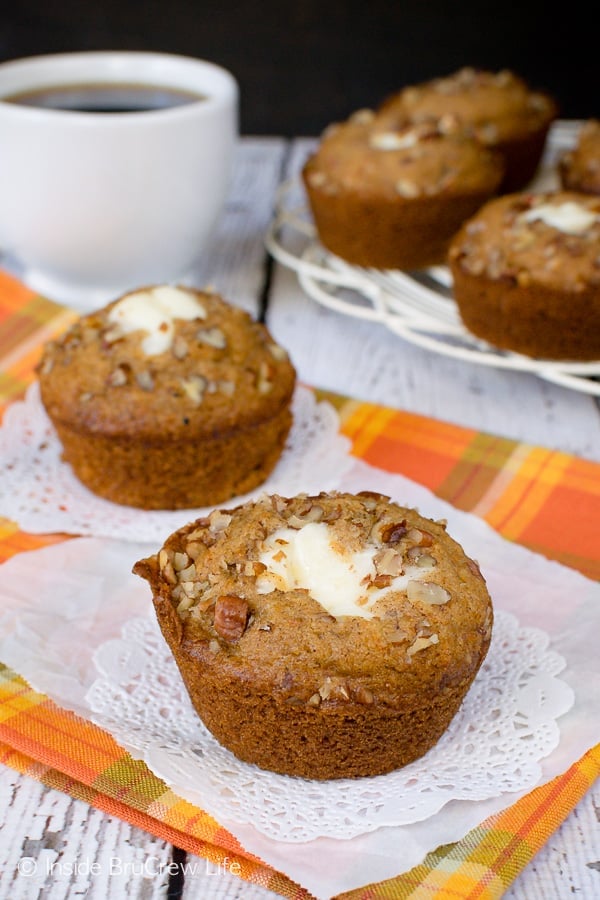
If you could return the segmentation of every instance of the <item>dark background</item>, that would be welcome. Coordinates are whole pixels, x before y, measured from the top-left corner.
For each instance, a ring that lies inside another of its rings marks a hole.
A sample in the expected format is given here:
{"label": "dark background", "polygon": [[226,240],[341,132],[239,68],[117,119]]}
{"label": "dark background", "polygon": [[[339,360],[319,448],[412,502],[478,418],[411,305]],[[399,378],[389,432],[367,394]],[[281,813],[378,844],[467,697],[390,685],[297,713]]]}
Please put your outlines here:
{"label": "dark background", "polygon": [[241,131],[245,134],[317,135],[329,122],[342,119],[357,108],[372,106],[403,85],[450,73],[466,64],[491,69],[511,68],[535,86],[550,91],[558,100],[563,118],[600,117],[600,43],[597,39],[597,23],[590,20],[590,10],[578,3],[561,4],[557,9],[537,0],[497,3],[426,0],[410,2],[319,0],[222,0],[66,0],[4,0],[0,25],[0,60],[44,53],[92,49],[132,49],[165,51],[209,59],[232,70],[241,87]]}

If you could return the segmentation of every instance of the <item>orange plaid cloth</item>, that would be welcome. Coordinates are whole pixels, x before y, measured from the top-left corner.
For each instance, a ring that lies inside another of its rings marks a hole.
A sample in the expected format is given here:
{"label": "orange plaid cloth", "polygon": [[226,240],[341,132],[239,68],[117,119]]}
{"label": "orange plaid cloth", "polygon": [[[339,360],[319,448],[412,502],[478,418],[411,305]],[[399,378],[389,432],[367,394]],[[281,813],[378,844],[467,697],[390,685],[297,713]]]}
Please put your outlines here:
{"label": "orange plaid cloth", "polygon": [[[600,549],[596,543],[600,528],[600,465],[562,453],[528,445],[420,416],[320,392],[338,408],[343,432],[352,440],[352,453],[377,467],[408,476],[459,508],[483,517],[502,535],[592,577],[600,576]],[[290,898],[309,898],[310,893],[244,850],[238,841],[205,812],[174,795],[143,763],[133,760],[105,731],[56,706],[49,698],[32,690],[18,674],[0,665],[0,762],[125,820],[215,864],[234,860],[241,877]],[[430,896],[442,900],[499,898],[571,811],[600,774],[600,744],[564,773],[472,830],[463,840],[430,853],[422,864],[390,880],[343,893],[344,900],[365,900]],[[75,315],[36,295],[11,278],[0,273],[0,402],[5,404],[20,396],[31,379],[41,343],[64,329]],[[63,535],[28,535],[10,521],[0,519],[0,562],[19,552],[66,539]]]}

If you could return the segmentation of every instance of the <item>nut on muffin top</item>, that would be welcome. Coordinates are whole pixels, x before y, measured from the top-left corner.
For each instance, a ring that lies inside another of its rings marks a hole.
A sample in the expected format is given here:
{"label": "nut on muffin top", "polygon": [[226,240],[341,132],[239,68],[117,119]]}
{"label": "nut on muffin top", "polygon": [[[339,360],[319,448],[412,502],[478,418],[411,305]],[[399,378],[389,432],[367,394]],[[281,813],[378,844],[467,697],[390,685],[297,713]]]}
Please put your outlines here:
{"label": "nut on muffin top", "polygon": [[224,679],[246,677],[273,685],[278,695],[311,705],[344,700],[368,705],[374,702],[396,708],[425,691],[460,682],[489,645],[493,608],[479,567],[446,532],[444,521],[434,522],[376,492],[331,492],[313,496],[302,494],[289,498],[269,494],[231,510],[218,510],[172,534],[155,556],[137,562],[134,571],[151,582],[154,594],[166,599],[176,611],[181,647],[193,647],[194,658],[221,667]]}

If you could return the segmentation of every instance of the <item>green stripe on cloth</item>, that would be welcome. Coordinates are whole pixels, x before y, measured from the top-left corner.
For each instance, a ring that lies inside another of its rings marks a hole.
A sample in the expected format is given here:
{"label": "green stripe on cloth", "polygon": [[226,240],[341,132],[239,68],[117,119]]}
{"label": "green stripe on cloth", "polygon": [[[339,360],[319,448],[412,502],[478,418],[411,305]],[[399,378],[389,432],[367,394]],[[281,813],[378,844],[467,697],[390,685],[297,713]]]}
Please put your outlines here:
{"label": "green stripe on cloth", "polygon": [[515,441],[484,433],[477,433],[446,479],[438,486],[436,493],[456,507],[463,510],[470,510],[484,497],[497,478],[499,473],[504,470],[519,444]]}
{"label": "green stripe on cloth", "polygon": [[123,756],[98,775],[93,782],[93,787],[138,809],[146,811],[149,805],[161,797],[165,792],[165,784],[151,773],[142,761],[134,760],[123,750]]}

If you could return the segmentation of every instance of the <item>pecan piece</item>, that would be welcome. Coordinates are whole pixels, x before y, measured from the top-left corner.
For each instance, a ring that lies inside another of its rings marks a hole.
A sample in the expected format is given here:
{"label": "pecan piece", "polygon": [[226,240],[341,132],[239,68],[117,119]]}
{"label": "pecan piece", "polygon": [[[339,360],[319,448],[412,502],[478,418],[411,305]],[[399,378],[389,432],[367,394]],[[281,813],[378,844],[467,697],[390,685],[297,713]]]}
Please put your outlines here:
{"label": "pecan piece", "polygon": [[244,632],[248,621],[249,609],[247,601],[235,595],[222,595],[216,600],[214,616],[214,628],[221,638],[229,642],[235,642],[239,640]]}
{"label": "pecan piece", "polygon": [[361,499],[366,510],[371,511],[376,509],[378,502],[383,501],[389,501],[390,497],[377,492],[369,491],[361,491],[356,495]]}
{"label": "pecan piece", "polygon": [[421,547],[430,547],[433,543],[433,536],[430,532],[420,529],[410,529],[408,534],[408,538],[415,541],[415,543]]}
{"label": "pecan piece", "polygon": [[403,573],[402,555],[392,547],[387,547],[374,555],[373,561],[377,575],[386,575],[395,577]]}
{"label": "pecan piece", "polygon": [[345,679],[338,677],[333,678],[326,675],[324,682],[320,687],[318,692],[322,700],[350,700],[350,695]]}
{"label": "pecan piece", "polygon": [[392,544],[397,543],[408,533],[407,523],[405,519],[400,522],[386,524],[381,530],[381,541],[386,544]]}
{"label": "pecan piece", "polygon": [[437,583],[433,582],[410,580],[407,586],[407,596],[410,601],[418,601],[427,603],[433,605],[442,605],[446,603],[451,599],[451,595],[444,587]]}
{"label": "pecan piece", "polygon": [[353,689],[352,692],[353,699],[358,703],[369,706],[374,703],[374,697],[372,692],[368,689],[362,686],[360,686]]}
{"label": "pecan piece", "polygon": [[417,636],[406,652],[410,660],[415,654],[420,652],[428,647],[439,643],[439,639],[437,634],[432,634],[429,636]]}

